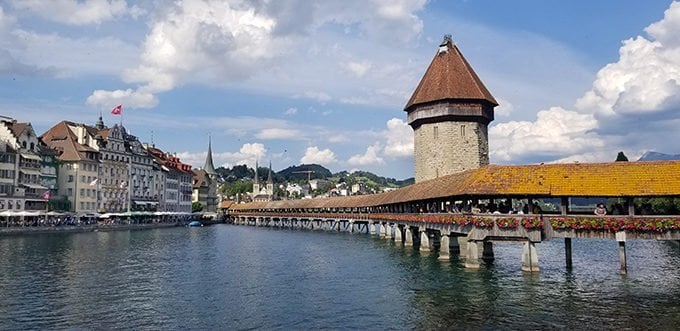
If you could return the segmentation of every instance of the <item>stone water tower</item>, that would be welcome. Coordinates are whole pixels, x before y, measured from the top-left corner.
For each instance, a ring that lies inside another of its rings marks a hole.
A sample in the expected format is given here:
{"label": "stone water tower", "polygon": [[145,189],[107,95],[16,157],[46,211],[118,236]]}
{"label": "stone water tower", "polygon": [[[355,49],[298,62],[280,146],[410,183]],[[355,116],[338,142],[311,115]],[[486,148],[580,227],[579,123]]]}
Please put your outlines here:
{"label": "stone water tower", "polygon": [[453,42],[450,35],[446,35],[431,63],[404,109],[408,115],[408,123],[414,130],[415,181],[419,182],[484,166],[489,164],[488,125],[494,118],[494,109],[498,104]]}

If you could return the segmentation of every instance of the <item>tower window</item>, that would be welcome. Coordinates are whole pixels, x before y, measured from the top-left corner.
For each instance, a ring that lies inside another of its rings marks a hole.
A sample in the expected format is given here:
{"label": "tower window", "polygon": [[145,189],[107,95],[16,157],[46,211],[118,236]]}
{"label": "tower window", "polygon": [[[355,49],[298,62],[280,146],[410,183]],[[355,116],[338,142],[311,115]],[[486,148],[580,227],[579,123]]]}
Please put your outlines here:
{"label": "tower window", "polygon": [[433,135],[434,139],[438,139],[438,126],[434,126],[433,129]]}
{"label": "tower window", "polygon": [[465,134],[466,130],[465,125],[461,125],[461,137],[465,137],[466,133]]}

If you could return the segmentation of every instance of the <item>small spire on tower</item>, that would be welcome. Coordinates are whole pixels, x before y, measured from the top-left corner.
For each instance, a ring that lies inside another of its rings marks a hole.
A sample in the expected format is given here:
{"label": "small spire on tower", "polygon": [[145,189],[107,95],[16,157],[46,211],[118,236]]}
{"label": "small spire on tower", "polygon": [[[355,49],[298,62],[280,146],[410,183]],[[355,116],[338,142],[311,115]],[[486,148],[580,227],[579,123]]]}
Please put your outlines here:
{"label": "small spire on tower", "polygon": [[269,167],[269,171],[268,176],[267,183],[271,184],[273,183],[272,170],[271,160],[270,159]]}
{"label": "small spire on tower", "polygon": [[256,160],[254,177],[254,184],[258,184],[259,183],[258,172],[258,161]]}
{"label": "small spire on tower", "polygon": [[217,174],[214,167],[213,162],[211,147],[211,138],[209,134],[209,143],[208,150],[205,163],[204,169],[208,175],[215,175]]}

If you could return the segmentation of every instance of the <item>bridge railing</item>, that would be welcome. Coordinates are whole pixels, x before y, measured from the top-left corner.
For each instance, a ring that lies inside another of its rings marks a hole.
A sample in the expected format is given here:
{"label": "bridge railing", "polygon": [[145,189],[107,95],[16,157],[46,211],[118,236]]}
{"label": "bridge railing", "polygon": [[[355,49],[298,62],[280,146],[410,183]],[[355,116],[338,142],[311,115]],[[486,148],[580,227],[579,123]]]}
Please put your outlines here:
{"label": "bridge railing", "polygon": [[233,216],[258,216],[288,218],[334,219],[369,220],[378,220],[400,222],[446,224],[462,226],[472,226],[478,229],[499,229],[510,230],[520,228],[527,230],[542,230],[548,238],[553,237],[614,237],[615,232],[623,232],[636,235],[640,238],[673,239],[680,236],[680,215],[657,215],[651,216],[631,215],[617,215],[605,216],[589,215],[509,214],[473,214],[451,213],[429,213],[415,214],[393,213],[352,213],[310,212],[252,211],[244,212],[238,211],[231,214]]}

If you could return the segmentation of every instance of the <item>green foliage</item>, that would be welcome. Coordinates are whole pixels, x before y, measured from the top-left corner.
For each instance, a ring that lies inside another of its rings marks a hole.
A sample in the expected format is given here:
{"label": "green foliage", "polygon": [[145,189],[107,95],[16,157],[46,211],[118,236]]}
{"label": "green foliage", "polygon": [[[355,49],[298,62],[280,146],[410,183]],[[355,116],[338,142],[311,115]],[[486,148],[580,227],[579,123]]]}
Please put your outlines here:
{"label": "green foliage", "polygon": [[253,188],[253,180],[236,180],[238,181],[226,182],[220,187],[220,191],[222,195],[225,195],[229,197],[233,197],[241,193],[247,193],[252,192]]}
{"label": "green foliage", "polygon": [[203,210],[203,207],[201,203],[197,201],[196,202],[192,202],[192,212],[199,212]]}

